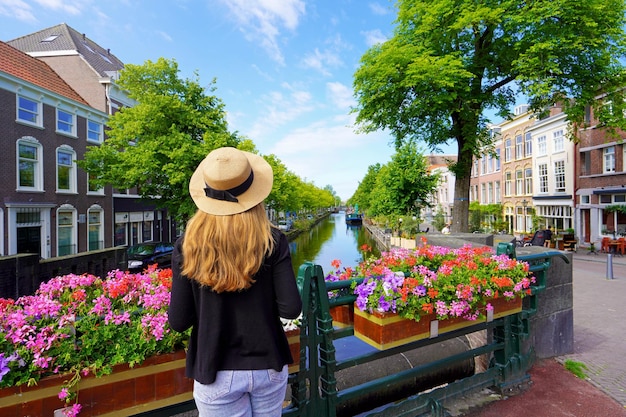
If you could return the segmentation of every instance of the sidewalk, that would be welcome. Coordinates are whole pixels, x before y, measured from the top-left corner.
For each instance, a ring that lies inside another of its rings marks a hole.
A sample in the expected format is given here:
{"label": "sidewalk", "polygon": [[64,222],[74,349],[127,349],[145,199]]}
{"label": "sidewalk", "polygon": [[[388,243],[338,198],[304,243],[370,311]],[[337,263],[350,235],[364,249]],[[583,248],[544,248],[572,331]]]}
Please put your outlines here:
{"label": "sidewalk", "polygon": [[[599,417],[617,417],[626,416],[626,345],[624,341],[626,327],[624,299],[626,295],[626,257],[615,255],[611,256],[611,269],[607,267],[609,259],[607,253],[589,254],[587,250],[583,248],[573,255],[574,283],[574,353],[557,358],[539,360],[529,372],[531,379],[530,388],[521,394],[507,398],[500,398],[487,392],[481,392],[483,400],[493,400],[487,404],[471,407],[472,399],[468,398],[464,409],[462,398],[458,407],[462,411],[452,416],[475,417]],[[585,364],[587,380],[578,378],[564,368],[563,364],[567,359]],[[613,279],[606,279],[612,268]]]}

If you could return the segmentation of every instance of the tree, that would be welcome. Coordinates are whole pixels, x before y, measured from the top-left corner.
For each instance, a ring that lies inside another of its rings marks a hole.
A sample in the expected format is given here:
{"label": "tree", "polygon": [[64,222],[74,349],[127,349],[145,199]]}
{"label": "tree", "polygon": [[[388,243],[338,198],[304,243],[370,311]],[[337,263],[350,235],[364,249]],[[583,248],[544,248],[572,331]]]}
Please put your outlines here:
{"label": "tree", "polygon": [[391,161],[379,170],[370,201],[373,215],[383,215],[396,214],[400,215],[411,214],[416,210],[416,201],[426,201],[428,196],[432,194],[438,183],[438,176],[429,174],[427,158],[420,154],[413,142],[408,142],[401,145],[393,156]]}
{"label": "tree", "polygon": [[[117,83],[120,87],[128,92],[129,97],[137,101],[137,106],[123,108],[111,117],[108,124],[107,139],[102,145],[89,147],[83,160],[78,164],[97,179],[97,184],[101,186],[110,184],[121,189],[138,187],[140,196],[153,202],[160,207],[166,208],[171,215],[179,221],[185,221],[197,210],[189,197],[188,184],[191,176],[197,166],[211,150],[224,146],[240,147],[245,150],[254,150],[254,144],[228,132],[223,102],[214,95],[209,95],[196,79],[181,80],[178,76],[178,64],[174,61],[161,58],[157,62],[147,61],[142,65],[126,65]],[[215,90],[214,81],[209,88],[209,93]]]}
{"label": "tree", "polygon": [[373,194],[376,183],[376,179],[381,168],[381,166],[378,162],[377,164],[369,166],[366,174],[359,184],[354,194],[348,199],[347,204],[351,206],[358,204],[360,209],[366,213],[372,205]]}
{"label": "tree", "polygon": [[[623,70],[620,60],[625,54],[625,5],[623,0],[539,0],[535,1],[501,0],[474,1],[470,0],[399,0],[396,27],[392,38],[369,49],[363,56],[354,77],[357,123],[361,130],[368,132],[386,128],[392,133],[396,147],[408,140],[421,140],[434,150],[447,143],[456,142],[458,149],[457,162],[449,167],[456,176],[452,231],[468,231],[469,188],[472,159],[491,143],[486,131],[485,110],[494,110],[499,117],[506,117],[516,100],[518,90],[527,96],[532,110],[539,113],[552,103],[562,102],[572,126],[583,124],[586,106],[598,107],[597,95],[601,91],[612,92],[623,86]],[[616,112],[620,121],[615,123],[623,123],[623,112]]]}

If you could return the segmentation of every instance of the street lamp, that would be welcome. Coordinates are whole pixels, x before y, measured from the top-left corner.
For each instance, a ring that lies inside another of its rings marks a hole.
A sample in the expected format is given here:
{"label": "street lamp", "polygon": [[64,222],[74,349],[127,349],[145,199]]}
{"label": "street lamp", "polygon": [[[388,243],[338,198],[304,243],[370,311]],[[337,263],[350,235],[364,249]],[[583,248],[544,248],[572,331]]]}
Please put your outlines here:
{"label": "street lamp", "polygon": [[529,202],[525,199],[521,201],[523,208],[523,223],[524,227],[523,230],[525,234],[526,232],[526,210],[528,203]]}
{"label": "street lamp", "polygon": [[401,233],[402,228],[401,230],[403,220],[404,219],[400,218],[398,220],[398,236],[401,237],[401,236],[402,231]]}

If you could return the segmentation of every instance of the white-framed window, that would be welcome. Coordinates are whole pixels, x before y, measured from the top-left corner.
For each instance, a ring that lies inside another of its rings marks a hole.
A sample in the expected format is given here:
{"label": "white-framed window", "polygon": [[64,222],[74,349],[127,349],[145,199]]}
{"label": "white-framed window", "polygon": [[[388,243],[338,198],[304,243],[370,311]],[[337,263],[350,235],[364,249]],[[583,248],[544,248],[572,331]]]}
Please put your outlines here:
{"label": "white-framed window", "polygon": [[554,165],[555,183],[555,192],[565,192],[566,185],[565,178],[565,161],[561,160],[562,161],[555,161]]}
{"label": "white-framed window", "polygon": [[57,124],[56,131],[59,133],[76,137],[76,118],[75,114],[57,108]]}
{"label": "white-framed window", "polygon": [[87,173],[87,190],[88,194],[94,194],[103,195],[104,193],[104,188],[102,187],[97,187],[94,180],[95,176],[91,173]]}
{"label": "white-framed window", "polygon": [[530,168],[525,168],[524,171],[524,178],[525,194],[532,194],[533,190],[532,177],[532,169]]}
{"label": "white-framed window", "polygon": [[474,158],[473,162],[472,171],[472,177],[477,177],[479,174],[479,163],[478,159]]}
{"label": "white-framed window", "polygon": [[[501,164],[500,159],[501,161],[501,149],[499,148],[497,149],[496,150],[496,154],[495,167],[495,171],[498,172],[501,170]],[[626,147],[625,148],[626,150]]]}
{"label": "white-framed window", "polygon": [[95,121],[91,119],[87,119],[87,141],[94,143],[103,143],[103,124],[99,122]]}
{"label": "white-framed window", "polygon": [[492,154],[489,154],[487,157],[487,169],[489,173],[494,172],[494,158]]}
{"label": "white-framed window", "polygon": [[88,223],[87,227],[88,231],[88,251],[103,249],[104,247],[103,218],[103,211],[101,207],[97,205],[94,205],[88,209],[87,214],[87,219]]}
{"label": "white-framed window", "polygon": [[524,148],[522,135],[520,134],[515,137],[515,153],[516,151],[515,158],[517,159],[521,159],[524,157],[523,148]]}
{"label": "white-framed window", "polygon": [[526,133],[525,136],[525,156],[528,157],[532,155],[532,137],[531,133]]}
{"label": "white-framed window", "polygon": [[543,135],[537,138],[537,151],[538,155],[542,156],[543,155],[547,155],[547,142],[546,137],[547,136]]}
{"label": "white-framed window", "polygon": [[512,173],[509,171],[508,170],[505,174],[505,196],[511,196],[512,190]]}
{"label": "white-framed window", "polygon": [[554,147],[554,151],[556,152],[560,152],[564,150],[564,141],[563,130],[559,130],[554,132],[553,133]]}
{"label": "white-framed window", "polygon": [[516,173],[516,195],[520,195],[524,194],[524,182],[523,171],[521,170],[517,170]]}
{"label": "white-framed window", "polygon": [[610,146],[603,149],[603,172],[607,173],[608,172],[615,172],[615,148],[614,146]]}
{"label": "white-framed window", "polygon": [[580,203],[583,204],[590,204],[590,196],[588,195],[581,195],[580,198]]}
{"label": "white-framed window", "polygon": [[73,207],[69,205],[62,205],[57,212],[57,256],[71,255],[77,253],[76,242],[75,211]]}
{"label": "white-framed window", "polygon": [[500,203],[501,201],[501,185],[500,181],[495,181],[494,186],[494,197],[495,203]]}
{"label": "white-framed window", "polygon": [[21,191],[43,191],[43,146],[34,138],[30,137],[26,137],[18,140],[16,144],[17,159],[17,189]]}
{"label": "white-framed window", "polygon": [[511,159],[511,147],[512,145],[511,140],[510,138],[505,140],[505,162],[509,162]]}
{"label": "white-framed window", "polygon": [[487,174],[488,173],[487,166],[487,159],[486,157],[482,157],[481,160],[481,175]]}
{"label": "white-framed window", "polygon": [[489,182],[487,185],[487,203],[490,204],[494,203],[493,198],[494,200],[493,183],[494,182]]}
{"label": "white-framed window", "polygon": [[539,192],[542,193],[548,193],[548,167],[546,163],[543,163],[538,165],[539,188]]}
{"label": "white-framed window", "polygon": [[42,106],[41,102],[33,99],[18,95],[17,98],[17,121],[22,122],[29,124],[38,126],[42,126]]}
{"label": "white-framed window", "polygon": [[76,162],[75,164],[76,155],[72,148],[66,145],[57,148],[57,164],[56,168],[57,180],[57,192],[67,192],[76,193]]}
{"label": "white-framed window", "polygon": [[481,199],[480,203],[482,204],[486,204],[488,200],[487,199],[487,192],[486,183],[482,183],[481,186]]}

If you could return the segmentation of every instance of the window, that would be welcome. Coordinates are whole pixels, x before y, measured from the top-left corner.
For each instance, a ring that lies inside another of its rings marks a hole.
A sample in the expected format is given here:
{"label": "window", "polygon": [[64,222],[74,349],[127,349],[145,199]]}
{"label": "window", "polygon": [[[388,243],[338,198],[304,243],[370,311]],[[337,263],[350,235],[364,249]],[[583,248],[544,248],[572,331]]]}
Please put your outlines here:
{"label": "window", "polygon": [[18,190],[39,191],[43,189],[42,151],[42,146],[36,139],[32,138],[18,140],[17,144],[18,162],[17,177]]}
{"label": "window", "polygon": [[531,194],[533,193],[532,186],[532,169],[527,167],[524,171],[525,195],[526,194]]}
{"label": "window", "polygon": [[487,168],[487,159],[486,157],[482,157],[481,160],[481,175],[487,174],[488,173]]}
{"label": "window", "polygon": [[511,139],[506,139],[505,142],[505,162],[509,162],[511,159]]}
{"label": "window", "polygon": [[479,165],[479,161],[476,159],[473,160],[472,175],[473,177],[477,177],[479,174],[479,168],[478,170]]}
{"label": "window", "polygon": [[532,137],[531,133],[526,133],[525,136],[525,156],[528,157],[532,155]]}
{"label": "window", "polygon": [[487,158],[487,169],[489,173],[494,172],[494,158],[492,154],[489,154]]}
{"label": "window", "polygon": [[523,171],[521,170],[517,170],[516,173],[516,195],[520,195],[524,194],[524,190],[523,185],[524,184],[523,177]]}
{"label": "window", "polygon": [[608,172],[615,172],[615,148],[616,147],[612,146],[610,147],[604,148],[603,153],[603,172],[607,173]]}
{"label": "window", "polygon": [[[591,173],[591,152],[587,151],[588,152],[580,152],[580,157],[581,161],[580,165],[581,169],[581,175],[590,175]],[[624,160],[626,163],[626,153],[625,151]],[[625,149],[626,151],[626,146]]]}
{"label": "window", "polygon": [[95,178],[94,174],[89,173],[87,174],[88,178],[87,177],[88,193],[91,194],[104,194],[104,188],[100,187],[100,188],[95,185]]}
{"label": "window", "polygon": [[58,230],[57,235],[57,243],[58,247],[57,251],[57,255],[60,256],[68,255],[77,253],[74,241],[74,211],[66,208],[61,208],[57,213],[57,226]]}
{"label": "window", "polygon": [[89,119],[87,119],[87,141],[97,143],[102,143],[103,133],[103,124]]}
{"label": "window", "polygon": [[555,185],[555,192],[565,192],[565,161],[557,161],[554,163]]}
{"label": "window", "polygon": [[496,203],[500,203],[501,201],[501,190],[500,181],[496,181],[494,185],[494,202]]}
{"label": "window", "polygon": [[554,146],[554,151],[556,152],[560,152],[564,150],[564,138],[562,129],[557,131],[553,132]]}
{"label": "window", "polygon": [[[500,162],[501,156],[501,150],[499,147],[497,150],[496,148],[496,152],[495,171],[498,172],[499,172],[501,168]],[[625,148],[626,150],[626,147]]]}
{"label": "window", "polygon": [[487,203],[490,204],[494,203],[493,198],[494,198],[493,187],[493,183],[491,182],[489,182],[487,186],[488,186],[487,195]]}
{"label": "window", "polygon": [[20,96],[18,96],[17,115],[17,120],[23,122],[36,125],[40,127],[42,123],[41,116],[41,103],[37,101],[33,100]]}
{"label": "window", "polygon": [[511,172],[506,172],[505,175],[505,196],[511,196],[512,188],[512,176]]}
{"label": "window", "polygon": [[481,199],[480,203],[482,204],[486,204],[488,200],[487,199],[487,191],[486,184],[484,183],[482,184],[481,185]]}
{"label": "window", "polygon": [[537,147],[538,155],[547,155],[547,147],[546,136],[545,135],[543,136],[539,136],[537,139],[537,143],[538,141]]}
{"label": "window", "polygon": [[104,244],[102,222],[102,209],[98,206],[94,206],[88,210],[87,218],[88,220],[88,250],[91,251],[100,249],[104,248]]}
{"label": "window", "polygon": [[57,108],[57,132],[63,133],[69,135],[76,136],[75,125],[75,115]]}
{"label": "window", "polygon": [[590,204],[590,196],[588,195],[581,195],[580,198],[580,203],[583,204]]}
{"label": "window", "polygon": [[523,142],[522,135],[517,135],[515,138],[516,146],[515,144],[515,148],[516,156],[515,154],[516,159],[520,159],[524,157],[523,150]]}
{"label": "window", "polygon": [[75,154],[71,148],[67,147],[61,147],[57,149],[57,192],[76,192],[76,169],[74,160],[75,158]]}
{"label": "window", "polygon": [[539,176],[539,192],[542,193],[548,193],[548,171],[547,164],[543,163],[545,164],[541,164],[538,166]]}

